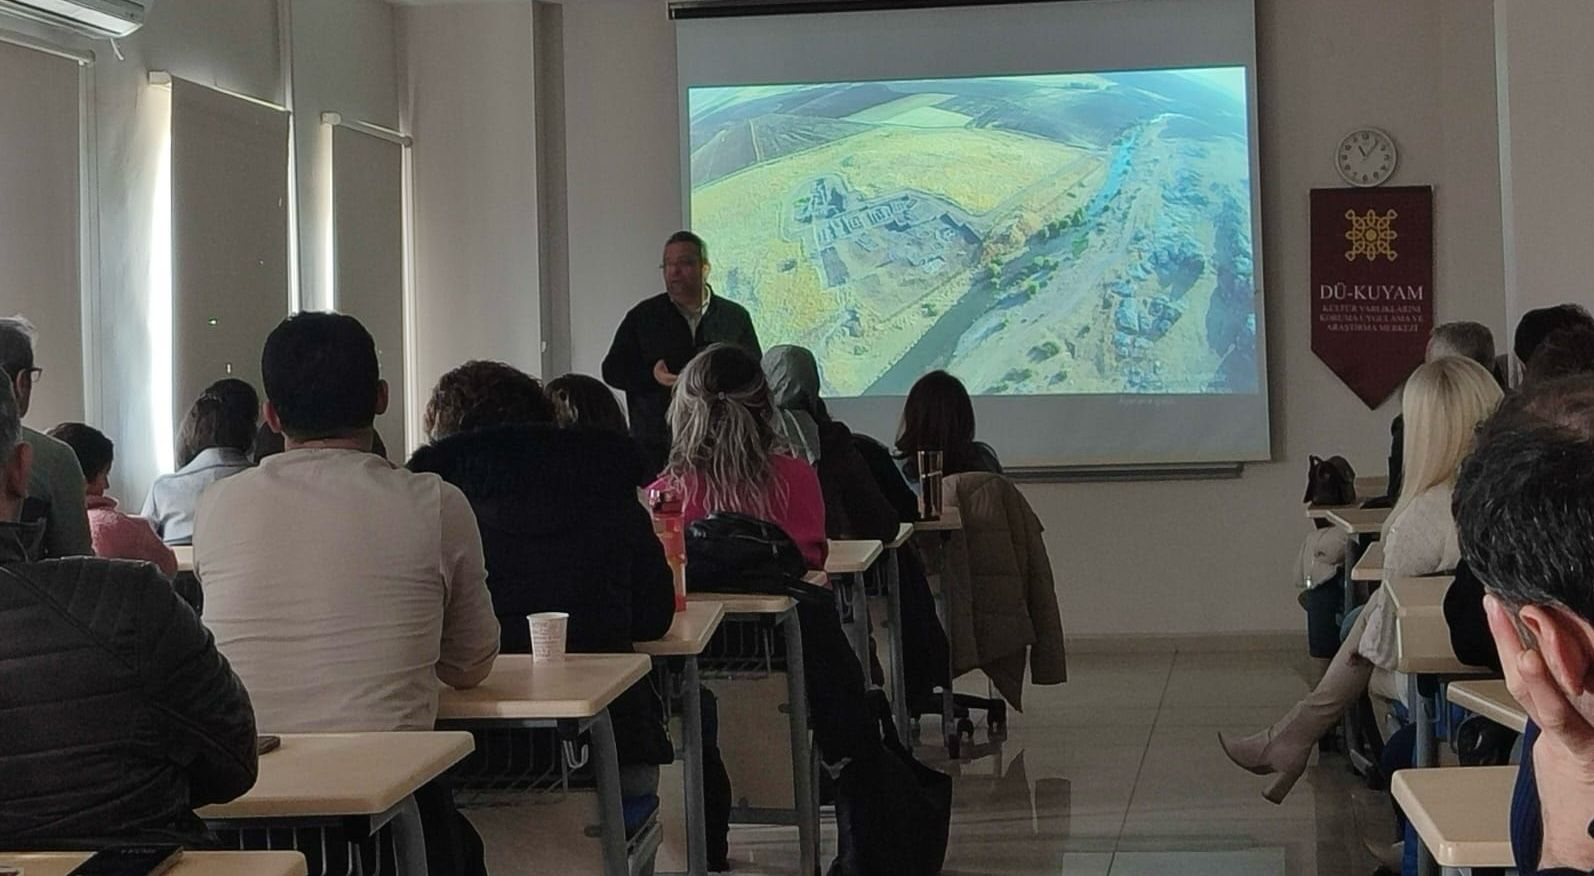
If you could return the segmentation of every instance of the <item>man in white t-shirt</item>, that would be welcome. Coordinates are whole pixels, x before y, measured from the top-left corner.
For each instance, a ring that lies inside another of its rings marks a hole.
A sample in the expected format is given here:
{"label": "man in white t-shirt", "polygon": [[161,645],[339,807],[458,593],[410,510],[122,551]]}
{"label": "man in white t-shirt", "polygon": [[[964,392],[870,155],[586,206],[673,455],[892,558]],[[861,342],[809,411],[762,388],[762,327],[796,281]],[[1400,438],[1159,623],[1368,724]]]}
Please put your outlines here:
{"label": "man in white t-shirt", "polygon": [[206,595],[204,620],[250,692],[262,732],[429,730],[435,725],[439,682],[469,688],[486,678],[498,650],[499,628],[491,607],[479,531],[465,495],[436,476],[410,473],[370,453],[373,418],[386,410],[387,394],[371,335],[352,316],[303,312],[284,321],[267,337],[262,360],[268,424],[284,435],[286,451],[205,489],[199,500],[194,538],[195,565]]}

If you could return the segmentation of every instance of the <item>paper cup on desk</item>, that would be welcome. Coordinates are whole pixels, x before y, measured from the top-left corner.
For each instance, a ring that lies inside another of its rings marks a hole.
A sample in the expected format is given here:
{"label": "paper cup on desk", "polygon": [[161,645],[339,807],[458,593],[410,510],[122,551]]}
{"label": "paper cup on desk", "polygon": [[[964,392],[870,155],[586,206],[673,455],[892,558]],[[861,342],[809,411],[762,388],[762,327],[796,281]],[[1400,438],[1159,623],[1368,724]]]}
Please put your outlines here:
{"label": "paper cup on desk", "polygon": [[563,612],[544,612],[528,615],[534,662],[554,662],[561,661],[565,658],[567,630],[569,615]]}

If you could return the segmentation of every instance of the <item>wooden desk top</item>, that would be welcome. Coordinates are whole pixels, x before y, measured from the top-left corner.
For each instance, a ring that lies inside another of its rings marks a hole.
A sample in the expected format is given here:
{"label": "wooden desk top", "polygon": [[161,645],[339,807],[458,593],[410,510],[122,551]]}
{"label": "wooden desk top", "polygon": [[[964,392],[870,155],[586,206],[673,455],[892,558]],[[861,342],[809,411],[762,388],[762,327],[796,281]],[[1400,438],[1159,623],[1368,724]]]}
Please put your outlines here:
{"label": "wooden desk top", "polygon": [[179,572],[194,572],[194,548],[190,545],[184,545],[182,546],[171,546],[177,561]]}
{"label": "wooden desk top", "polygon": [[1383,542],[1375,541],[1366,550],[1353,568],[1351,574],[1351,580],[1358,582],[1374,582],[1381,581],[1383,577]]}
{"label": "wooden desk top", "polygon": [[914,524],[908,523],[904,523],[900,525],[896,538],[884,544],[884,547],[889,550],[894,550],[900,548],[910,540],[914,531]]}
{"label": "wooden desk top", "polygon": [[1424,578],[1394,578],[1383,583],[1396,612],[1397,670],[1410,674],[1463,675],[1488,675],[1487,669],[1461,663],[1454,655],[1447,623],[1443,613],[1443,598],[1453,580],[1449,575]]}
{"label": "wooden desk top", "polygon": [[1453,868],[1514,867],[1510,843],[1510,805],[1517,772],[1516,766],[1419,769],[1409,769],[1396,772],[1391,781],[1392,793],[1439,865]]}
{"label": "wooden desk top", "polygon": [[768,614],[782,614],[794,607],[796,600],[786,596],[700,592],[696,593],[688,591],[687,598],[689,603],[696,601],[712,601],[722,603],[725,615]]}
{"label": "wooden desk top", "polygon": [[[166,873],[170,876],[305,876],[307,869],[305,857],[297,851],[186,851],[175,866]],[[22,868],[25,876],[64,876],[91,856],[84,852],[56,852],[16,853],[0,852],[0,864]]]}
{"label": "wooden desk top", "polygon": [[204,807],[197,812],[200,818],[220,820],[381,815],[474,751],[474,740],[468,732],[372,732],[339,734],[283,734],[280,748],[259,758],[259,779],[253,788],[234,801]]}
{"label": "wooden desk top", "polygon": [[877,540],[830,540],[824,571],[830,575],[863,573],[879,558],[883,551],[883,543]]}
{"label": "wooden desk top", "polygon": [[912,524],[916,533],[927,532],[941,532],[961,530],[962,526],[960,511],[955,507],[948,506],[943,509],[939,519],[931,521],[918,521]]}
{"label": "wooden desk top", "polygon": [[1380,535],[1384,523],[1392,509],[1385,508],[1369,509],[1358,507],[1328,508],[1323,517],[1349,535]]}
{"label": "wooden desk top", "polygon": [[649,672],[652,661],[644,654],[567,654],[563,661],[534,663],[531,654],[508,654],[498,656],[489,677],[480,685],[467,691],[443,687],[439,703],[439,720],[489,719],[549,720],[590,718],[597,715],[627,689]]}
{"label": "wooden desk top", "polygon": [[1504,680],[1472,680],[1453,683],[1447,686],[1447,698],[1451,702],[1519,733],[1524,732],[1527,722],[1527,714],[1509,692]]}
{"label": "wooden desk top", "polygon": [[714,601],[689,601],[684,611],[677,613],[669,631],[659,640],[633,643],[634,649],[639,653],[655,657],[668,656],[695,656],[703,651],[724,618],[725,608],[723,603]]}

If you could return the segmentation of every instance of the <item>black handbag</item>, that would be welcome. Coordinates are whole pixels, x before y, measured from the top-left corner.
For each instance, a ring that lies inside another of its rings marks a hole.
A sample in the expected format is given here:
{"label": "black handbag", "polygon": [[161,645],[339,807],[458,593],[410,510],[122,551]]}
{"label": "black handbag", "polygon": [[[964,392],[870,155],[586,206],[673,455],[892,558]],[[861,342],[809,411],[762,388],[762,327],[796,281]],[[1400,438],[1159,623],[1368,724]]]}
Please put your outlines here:
{"label": "black handbag", "polygon": [[1341,456],[1334,456],[1326,459],[1311,455],[1309,459],[1309,476],[1304,501],[1314,505],[1335,506],[1353,505],[1356,501],[1355,472],[1348,460]]}
{"label": "black handbag", "polygon": [[807,602],[834,603],[833,592],[805,581],[806,565],[800,550],[787,533],[777,525],[748,515],[729,512],[717,512],[690,524],[685,534],[688,586],[694,592],[741,593],[788,596]]}
{"label": "black handbag", "polygon": [[838,832],[838,854],[826,876],[874,876],[879,873],[906,876],[928,876],[941,872],[947,848],[953,789],[951,777],[919,762],[899,741],[884,693],[874,689],[868,696],[877,721],[881,744],[876,758],[851,761],[841,772],[835,783],[836,820]]}

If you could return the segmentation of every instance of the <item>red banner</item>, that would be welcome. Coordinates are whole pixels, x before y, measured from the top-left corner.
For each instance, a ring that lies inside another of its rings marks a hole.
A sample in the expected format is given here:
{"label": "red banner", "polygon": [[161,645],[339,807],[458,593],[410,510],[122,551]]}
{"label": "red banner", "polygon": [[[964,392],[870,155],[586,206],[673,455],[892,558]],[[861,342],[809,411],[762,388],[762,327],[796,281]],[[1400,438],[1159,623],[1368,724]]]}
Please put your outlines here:
{"label": "red banner", "polygon": [[1431,187],[1397,187],[1369,189],[1315,189],[1311,193],[1312,350],[1371,409],[1382,403],[1422,361],[1433,322],[1433,209]]}

